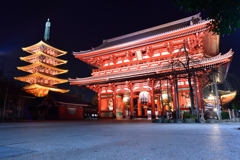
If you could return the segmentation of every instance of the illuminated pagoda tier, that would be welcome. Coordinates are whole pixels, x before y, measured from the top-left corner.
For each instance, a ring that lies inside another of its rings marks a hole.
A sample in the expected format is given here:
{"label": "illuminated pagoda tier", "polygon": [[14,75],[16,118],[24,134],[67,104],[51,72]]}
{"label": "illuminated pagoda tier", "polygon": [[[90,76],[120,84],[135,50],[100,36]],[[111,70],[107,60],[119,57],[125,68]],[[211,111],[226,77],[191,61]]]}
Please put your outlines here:
{"label": "illuminated pagoda tier", "polygon": [[[56,67],[56,66],[68,63],[66,62],[68,61],[57,58],[58,57],[67,53],[66,51],[63,51],[53,47],[42,41],[28,47],[23,48],[22,47],[23,51],[30,53],[31,55],[23,57],[20,57],[21,60],[29,63],[31,64],[24,66],[20,67],[16,67],[20,70],[30,73],[29,75],[19,77],[15,77],[15,79],[21,81],[29,83],[30,84],[22,88],[27,92],[36,96],[37,97],[43,97],[47,95],[49,91],[51,91],[63,93],[69,92],[69,90],[61,89],[56,87],[55,85],[68,82],[68,80],[66,79],[57,78],[56,76],[60,74],[62,74],[68,72],[68,70],[60,69]],[[50,24],[49,20],[46,24],[46,28],[48,27],[47,24]]]}
{"label": "illuminated pagoda tier", "polygon": [[[92,72],[91,77],[79,78],[69,78],[70,85],[86,86],[94,91],[98,93],[98,111],[99,117],[103,118],[152,117],[150,118],[163,117],[168,117],[170,112],[175,111],[179,111],[178,113],[185,111],[189,111],[190,104],[190,89],[188,79],[188,73],[192,73],[191,80],[191,85],[194,91],[194,105],[199,111],[204,110],[204,104],[202,92],[203,88],[210,83],[209,75],[215,73],[221,66],[225,66],[226,75],[233,55],[232,50],[224,54],[219,54],[219,35],[213,35],[206,26],[212,20],[202,20],[199,13],[192,16],[150,28],[106,40],[99,46],[86,51],[74,52],[73,55],[80,60],[96,67]],[[220,76],[215,76],[216,81],[220,83]]]}

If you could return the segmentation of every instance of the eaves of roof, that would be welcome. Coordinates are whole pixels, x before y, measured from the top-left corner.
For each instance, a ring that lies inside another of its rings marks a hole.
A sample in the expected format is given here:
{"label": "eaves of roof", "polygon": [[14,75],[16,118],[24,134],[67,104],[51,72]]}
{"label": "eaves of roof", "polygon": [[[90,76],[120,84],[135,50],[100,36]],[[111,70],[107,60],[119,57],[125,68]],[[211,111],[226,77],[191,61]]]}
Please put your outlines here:
{"label": "eaves of roof", "polygon": [[[167,35],[175,32],[179,32],[179,31],[193,28],[198,26],[207,24],[210,20],[204,21],[206,20],[201,20],[199,14],[198,14],[182,19],[168,23],[154,27],[140,31],[132,33],[118,37],[102,41],[104,43],[97,47],[90,50],[77,52],[73,52],[74,56],[76,57],[78,56],[91,54],[102,51],[104,52],[104,50],[109,49],[113,47],[122,46],[126,47],[128,44],[132,46],[132,44],[138,43],[142,41],[146,41],[146,40]],[[195,23],[191,25],[190,26],[190,21],[194,18],[198,18],[199,20]]]}
{"label": "eaves of roof", "polygon": [[[169,70],[168,67],[164,66],[156,66],[158,67],[153,67],[145,69],[139,69],[132,71],[127,71],[123,73],[117,73],[104,75],[98,76],[94,76],[83,78],[79,78],[73,79],[69,78],[69,81],[71,85],[81,85],[92,84],[102,82],[107,82],[111,80],[118,79],[122,79],[126,78],[139,76],[142,75],[146,75],[151,73],[155,73],[159,71],[161,71],[161,73],[170,71]],[[220,54],[216,56],[210,58],[206,58],[197,63],[196,67],[202,67],[216,64],[223,63],[224,63],[226,59],[232,58],[233,53],[231,50],[227,53],[222,55]],[[185,68],[183,67],[181,68],[174,68],[177,69],[182,70]],[[190,63],[190,66],[195,65]]]}

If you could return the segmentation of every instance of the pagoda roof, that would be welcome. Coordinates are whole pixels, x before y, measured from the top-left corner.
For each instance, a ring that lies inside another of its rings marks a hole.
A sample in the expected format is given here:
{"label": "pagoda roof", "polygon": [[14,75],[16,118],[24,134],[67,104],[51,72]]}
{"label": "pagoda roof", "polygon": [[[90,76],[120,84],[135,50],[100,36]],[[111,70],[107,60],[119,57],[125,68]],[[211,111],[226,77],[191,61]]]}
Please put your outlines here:
{"label": "pagoda roof", "polygon": [[[230,91],[218,90],[219,99],[220,99],[221,106],[226,104],[230,102],[236,97],[237,91]],[[203,99],[205,103],[207,103],[209,105],[215,106],[215,102],[216,104],[215,100],[214,100],[206,98],[207,99]],[[214,98],[215,99],[216,97],[217,96],[213,96]]]}
{"label": "pagoda roof", "polygon": [[226,104],[230,102],[236,97],[237,91],[230,91],[218,90],[218,93],[220,97],[221,106],[222,105]]}
{"label": "pagoda roof", "polygon": [[[209,23],[210,21],[211,20],[205,21],[207,20],[201,20],[200,13],[194,15],[178,20],[168,23],[157,26],[139,31],[128,34],[121,36],[105,40],[103,40],[103,43],[99,46],[95,48],[93,48],[89,50],[77,52],[73,52],[73,54],[76,58],[93,53],[95,53],[98,51],[108,51],[113,47],[118,46],[119,48],[123,47],[125,50],[128,46],[135,47],[141,43],[146,43],[146,40],[154,38],[169,35],[169,34],[189,29],[196,27],[194,26],[204,25],[204,29],[206,30],[206,28],[205,24]],[[177,35],[182,37],[182,34]],[[116,48],[113,48],[114,51],[116,51]],[[158,42],[160,40],[162,40],[158,38]],[[176,38],[176,34],[174,38]]]}
{"label": "pagoda roof", "polygon": [[39,95],[39,91],[44,90],[56,92],[65,93],[69,92],[69,90],[61,89],[60,89],[56,87],[51,86],[51,87],[49,86],[45,86],[37,84],[31,84],[29,85],[28,85],[24,87],[23,86],[23,90],[25,90],[25,91],[38,97],[42,97],[47,95],[48,91],[47,93],[44,94],[46,95]]}
{"label": "pagoda roof", "polygon": [[[140,64],[142,65],[146,65],[149,67],[134,66],[135,68],[131,70],[128,68],[124,70],[126,71],[119,72],[116,68],[117,72],[109,71],[102,71],[102,74],[96,75],[90,77],[73,79],[69,78],[69,81],[71,85],[84,85],[100,83],[104,83],[116,80],[121,80],[125,79],[138,77],[143,76],[152,75],[156,74],[169,73],[173,71],[172,66],[167,63],[171,60],[164,60],[152,62],[150,62],[146,64]],[[194,68],[194,69],[211,66],[212,65],[229,63],[231,61],[233,53],[231,49],[230,51],[225,54],[220,54],[216,56],[209,58],[203,58],[203,59],[196,62],[196,63],[191,61],[189,64],[190,68]],[[181,65],[176,65],[178,66],[174,66],[175,73],[177,71],[185,71],[185,68]],[[180,58],[182,57],[177,57]]]}
{"label": "pagoda roof", "polygon": [[39,67],[37,66],[42,66],[46,68],[52,69],[61,72],[58,74],[62,74],[68,72],[68,70],[61,69],[51,66],[48,65],[40,62],[37,62],[26,66],[18,67],[16,67],[20,70],[28,72],[30,71],[26,71],[26,69],[30,68]]}
{"label": "pagoda roof", "polygon": [[59,53],[58,54],[56,57],[64,55],[68,52],[66,51],[64,51],[51,46],[46,43],[42,41],[39,42],[33,45],[27,47],[23,47],[22,50],[32,54],[34,54],[36,53],[32,51],[40,47],[46,47],[51,49]]}
{"label": "pagoda roof", "polygon": [[37,77],[42,77],[47,79],[51,79],[60,82],[56,84],[63,83],[65,83],[69,81],[67,79],[63,79],[50,76],[45,75],[38,72],[35,73],[33,73],[29,75],[18,77],[14,77],[15,80],[17,80],[25,82],[26,80],[25,81],[26,78]]}
{"label": "pagoda roof", "polygon": [[27,60],[30,59],[38,57],[42,55],[51,59],[56,60],[54,61],[59,61],[60,63],[56,65],[55,66],[63,64],[66,64],[67,62],[67,60],[62,60],[58,58],[51,56],[40,51],[41,52],[39,52],[35,54],[23,57],[20,57],[21,60],[28,62]]}

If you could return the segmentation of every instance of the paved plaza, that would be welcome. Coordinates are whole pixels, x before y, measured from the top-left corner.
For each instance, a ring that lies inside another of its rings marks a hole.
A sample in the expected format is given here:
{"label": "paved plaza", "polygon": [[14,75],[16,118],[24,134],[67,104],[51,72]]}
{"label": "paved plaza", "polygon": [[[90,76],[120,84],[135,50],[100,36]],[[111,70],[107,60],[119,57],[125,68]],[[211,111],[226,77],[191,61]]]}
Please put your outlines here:
{"label": "paved plaza", "polygon": [[240,160],[240,123],[200,124],[201,123],[187,124],[176,124],[152,123],[151,121],[127,120],[86,120],[82,121],[55,121],[33,122],[0,123],[0,159],[9,159],[24,160],[31,159],[36,160],[40,159],[44,160],[51,159],[81,160],[88,159],[92,160],[96,159],[105,160],[121,160],[126,159],[141,160],[154,159],[183,160],[187,159],[192,160],[196,160],[200,159],[207,160],[219,159],[228,160]]}

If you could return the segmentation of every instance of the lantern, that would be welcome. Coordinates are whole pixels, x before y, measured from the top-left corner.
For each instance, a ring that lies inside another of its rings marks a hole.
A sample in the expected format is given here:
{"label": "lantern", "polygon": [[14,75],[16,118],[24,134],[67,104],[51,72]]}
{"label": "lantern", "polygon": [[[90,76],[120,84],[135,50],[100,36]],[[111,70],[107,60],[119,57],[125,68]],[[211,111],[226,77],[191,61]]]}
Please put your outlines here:
{"label": "lantern", "polygon": [[163,104],[164,103],[168,103],[169,101],[169,95],[167,93],[163,93],[161,97],[162,99]]}
{"label": "lantern", "polygon": [[124,94],[123,99],[124,106],[125,105],[129,105],[130,103],[130,98],[129,94]]}
{"label": "lantern", "polygon": [[109,99],[108,102],[108,107],[111,112],[113,109],[113,99]]}
{"label": "lantern", "polygon": [[146,91],[142,91],[141,93],[140,91],[139,98],[140,104],[146,106],[150,106],[151,104],[151,98],[150,93]]}

